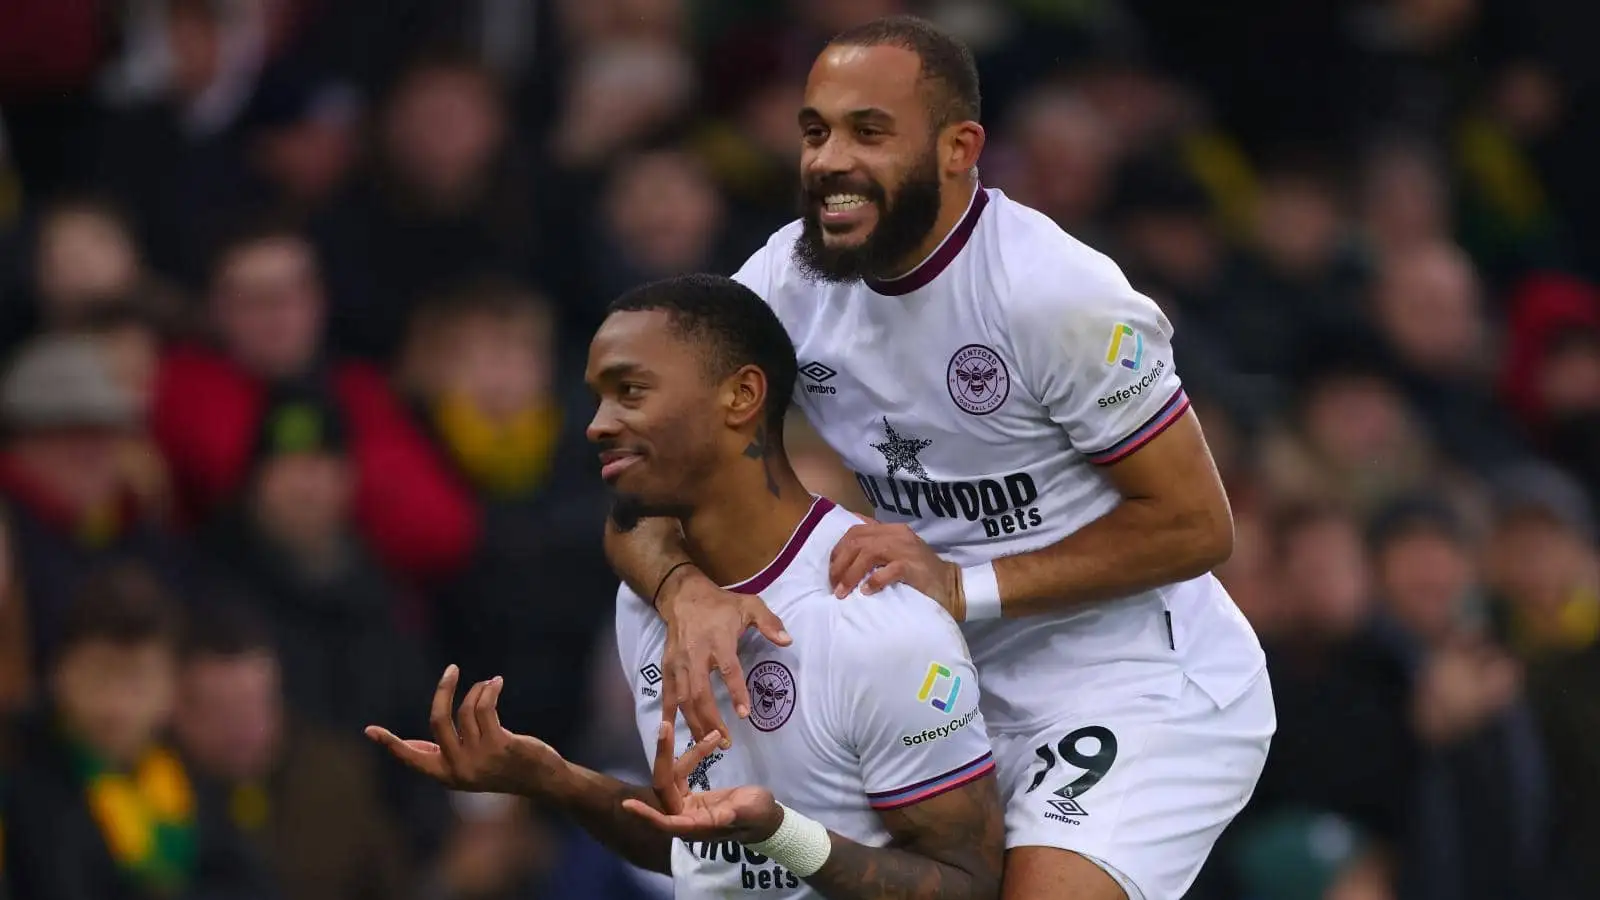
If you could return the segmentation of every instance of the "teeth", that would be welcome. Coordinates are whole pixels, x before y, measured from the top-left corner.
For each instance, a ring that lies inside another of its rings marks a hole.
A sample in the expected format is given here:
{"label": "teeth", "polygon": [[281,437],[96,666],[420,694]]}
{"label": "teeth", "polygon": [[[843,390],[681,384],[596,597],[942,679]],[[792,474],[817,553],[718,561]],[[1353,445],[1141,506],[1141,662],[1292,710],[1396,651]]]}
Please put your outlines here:
{"label": "teeth", "polygon": [[856,209],[866,205],[869,201],[863,196],[855,194],[835,194],[824,197],[824,204],[830,212],[841,212]]}

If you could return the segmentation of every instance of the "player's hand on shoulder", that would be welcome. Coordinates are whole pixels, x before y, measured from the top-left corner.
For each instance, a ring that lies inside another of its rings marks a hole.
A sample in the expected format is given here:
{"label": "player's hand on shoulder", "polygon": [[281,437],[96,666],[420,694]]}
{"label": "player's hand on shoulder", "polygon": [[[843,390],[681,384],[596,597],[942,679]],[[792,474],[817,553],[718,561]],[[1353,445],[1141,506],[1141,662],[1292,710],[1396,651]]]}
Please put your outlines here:
{"label": "player's hand on shoulder", "polygon": [[435,741],[401,739],[383,727],[369,725],[365,735],[387,748],[405,764],[455,790],[478,792],[529,794],[552,788],[568,769],[565,760],[549,745],[535,738],[510,732],[501,725],[496,706],[504,682],[500,677],[478,682],[467,693],[453,719],[450,711],[459,678],[458,667],[448,665],[436,689],[430,712],[430,727]]}
{"label": "player's hand on shoulder", "polygon": [[727,725],[722,721],[710,676],[714,670],[721,676],[735,710],[741,718],[749,716],[750,700],[738,654],[739,638],[752,627],[776,645],[787,646],[792,642],[781,621],[757,595],[724,591],[699,571],[685,566],[683,576],[666,585],[658,601],[660,612],[667,625],[667,638],[662,661],[663,682],[662,701],[664,719],[670,721],[681,711],[697,741],[714,731],[724,736],[722,747],[732,746]]}
{"label": "player's hand on shoulder", "polygon": [[689,776],[720,744],[720,736],[714,731],[698,741],[680,757],[674,757],[675,730],[670,723],[664,721],[659,727],[652,781],[658,804],[653,806],[634,799],[623,800],[623,807],[671,835],[692,840],[759,842],[771,837],[781,824],[784,813],[769,790],[754,786],[693,792],[688,783]]}
{"label": "player's hand on shoulder", "polygon": [[942,559],[908,525],[874,523],[852,526],[837,543],[830,557],[830,580],[833,584],[836,597],[843,599],[859,587],[863,594],[871,595],[892,584],[903,583],[934,599],[958,621],[964,620],[965,611],[960,586],[960,568],[955,563]]}

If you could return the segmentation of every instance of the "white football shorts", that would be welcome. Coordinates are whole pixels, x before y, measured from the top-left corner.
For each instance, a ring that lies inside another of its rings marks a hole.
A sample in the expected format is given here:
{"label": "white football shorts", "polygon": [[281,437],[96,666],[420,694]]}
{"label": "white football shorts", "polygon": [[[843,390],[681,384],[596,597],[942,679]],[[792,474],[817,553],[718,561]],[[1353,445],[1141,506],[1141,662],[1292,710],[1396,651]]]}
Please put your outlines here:
{"label": "white football shorts", "polygon": [[1121,884],[1131,900],[1179,900],[1192,884],[1219,836],[1250,799],[1263,768],[1277,723],[1269,680],[1264,671],[1239,698],[1222,708],[1187,678],[1177,696],[1105,697],[1055,725],[1027,733],[991,735],[1003,795],[1007,796],[1007,847],[1042,846],[1074,851],[1094,862]]}

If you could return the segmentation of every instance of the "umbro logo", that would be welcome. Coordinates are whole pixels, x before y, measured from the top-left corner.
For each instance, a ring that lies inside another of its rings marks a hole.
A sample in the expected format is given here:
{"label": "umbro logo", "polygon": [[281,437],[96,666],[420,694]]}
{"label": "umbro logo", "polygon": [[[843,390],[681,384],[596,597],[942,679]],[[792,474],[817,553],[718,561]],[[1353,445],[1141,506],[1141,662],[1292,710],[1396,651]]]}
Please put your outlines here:
{"label": "umbro logo", "polygon": [[657,664],[651,662],[639,670],[640,676],[644,679],[645,685],[640,688],[642,695],[653,698],[659,695],[656,686],[661,683],[663,676]]}
{"label": "umbro logo", "polygon": [[820,383],[826,382],[837,375],[837,371],[820,362],[812,361],[799,368],[798,372],[811,380]]}
{"label": "umbro logo", "polygon": [[812,361],[800,367],[797,371],[811,382],[804,385],[805,393],[817,395],[827,394],[832,395],[837,393],[837,387],[825,384],[839,373],[836,370],[818,361]]}

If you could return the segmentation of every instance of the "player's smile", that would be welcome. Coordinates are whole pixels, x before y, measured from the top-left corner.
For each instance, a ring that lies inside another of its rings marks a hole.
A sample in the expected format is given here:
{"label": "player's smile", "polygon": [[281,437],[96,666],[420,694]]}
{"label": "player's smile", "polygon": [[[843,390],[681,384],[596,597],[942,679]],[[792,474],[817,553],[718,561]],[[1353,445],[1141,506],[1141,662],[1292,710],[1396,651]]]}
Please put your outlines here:
{"label": "player's smile", "polygon": [[870,231],[870,226],[876,222],[878,211],[877,202],[865,194],[840,191],[828,194],[821,198],[819,218],[824,232],[827,236],[840,236],[860,231]]}
{"label": "player's smile", "polygon": [[600,453],[600,460],[602,465],[601,478],[608,484],[616,484],[623,474],[644,461],[644,456],[640,451],[614,448],[605,450]]}

